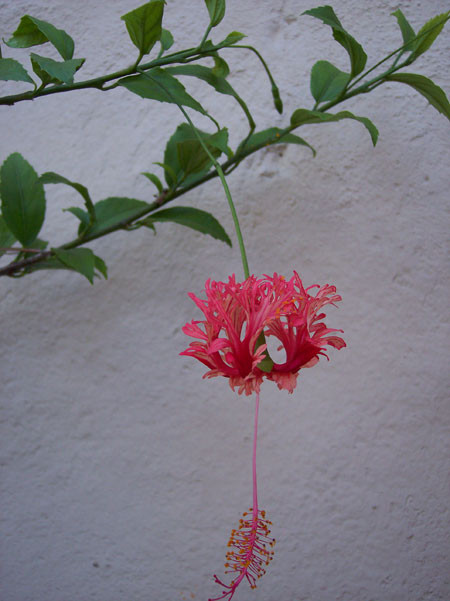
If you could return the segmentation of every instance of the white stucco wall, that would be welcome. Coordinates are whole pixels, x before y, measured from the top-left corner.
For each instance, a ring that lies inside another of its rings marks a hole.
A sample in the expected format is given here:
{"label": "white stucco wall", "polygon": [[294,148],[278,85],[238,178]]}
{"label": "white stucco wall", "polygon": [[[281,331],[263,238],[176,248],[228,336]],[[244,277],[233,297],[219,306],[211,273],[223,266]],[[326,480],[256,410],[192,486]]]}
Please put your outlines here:
{"label": "white stucco wall", "polygon": [[[250,158],[228,178],[242,222],[252,273],[290,273],[296,268],[306,283],[335,283],[344,299],[339,309],[330,309],[327,324],[344,329],[348,347],[302,375],[292,397],[268,384],[263,387],[259,452],[260,505],[268,511],[278,543],[273,563],[255,592],[242,585],[234,598],[240,601],[441,601],[450,599],[448,568],[449,540],[448,256],[449,122],[409,88],[392,83],[343,107],[373,119],[381,133],[375,150],[364,128],[356,122],[304,127],[301,134],[319,150],[314,160],[307,149],[292,146],[262,152]],[[189,344],[180,327],[199,314],[185,293],[200,292],[207,277],[225,280],[230,273],[242,274],[238,250],[179,226],[161,223],[156,237],[150,232],[118,233],[91,245],[109,266],[110,278],[90,286],[81,276],[64,272],[42,272],[17,280],[1,278],[1,511],[2,517],[0,599],[6,601],[183,601],[219,596],[212,574],[222,574],[228,533],[251,502],[251,440],[253,400],[232,394],[225,380],[202,380],[203,366],[177,354]],[[154,190],[140,174],[162,158],[164,142],[182,120],[175,107],[146,102],[121,89],[105,94],[89,90],[1,108],[0,161],[13,151],[21,152],[40,173],[51,170],[87,185],[96,201],[109,196],[128,196],[150,201]],[[308,73],[315,60],[330,59],[344,69],[348,59],[324,25],[299,13],[320,3],[309,1],[229,0],[226,18],[213,37],[239,29],[263,52],[279,83],[286,108],[283,118],[272,110],[268,83],[254,56],[228,51],[234,85],[251,104],[259,129],[286,122],[294,108],[311,106]],[[134,54],[120,16],[139,4],[131,0],[109,2],[18,0],[0,2],[1,34],[7,38],[25,12],[65,28],[76,41],[76,56],[86,57],[83,78],[125,66]],[[372,61],[400,44],[399,31],[391,12],[400,6],[417,30],[429,17],[449,9],[448,2],[341,0],[333,5],[345,26],[365,46]],[[181,45],[195,45],[208,22],[203,0],[167,3],[165,24]],[[79,202],[76,193],[56,185],[47,189],[48,222],[42,235],[56,246],[73,234],[75,219],[60,210]],[[238,140],[245,122],[231,100],[187,81],[190,90],[230,129],[232,146]],[[415,67],[450,93],[449,28]],[[232,235],[232,223],[219,182],[215,180],[176,202],[212,211]],[[4,48],[4,56],[27,56]],[[197,125],[208,126],[194,114]]]}

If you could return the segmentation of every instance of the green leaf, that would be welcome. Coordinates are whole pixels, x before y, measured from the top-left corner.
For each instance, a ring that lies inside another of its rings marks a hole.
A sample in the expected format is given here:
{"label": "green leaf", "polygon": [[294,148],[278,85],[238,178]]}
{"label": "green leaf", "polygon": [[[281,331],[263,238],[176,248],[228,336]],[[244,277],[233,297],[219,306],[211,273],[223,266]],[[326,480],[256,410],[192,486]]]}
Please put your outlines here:
{"label": "green leaf", "polygon": [[155,68],[148,72],[124,78],[119,81],[119,85],[121,85],[130,91],[146,99],[151,99],[159,101],[187,106],[194,109],[203,114],[207,113],[200,104],[187,93],[183,85],[175,78],[169,74],[165,69]]}
{"label": "green leaf", "polygon": [[309,147],[315,157],[316,153],[315,149],[303,139],[296,135],[291,133],[283,133],[282,129],[275,127],[273,127],[262,131],[254,133],[249,137],[245,144],[246,149],[253,147],[269,146],[273,144],[296,144]]}
{"label": "green leaf", "polygon": [[345,30],[331,6],[327,5],[305,11],[303,14],[313,16],[332,28],[334,38],[339,44],[345,48],[349,56],[351,65],[351,79],[363,71],[367,61],[367,56],[361,45]]}
{"label": "green leaf", "polygon": [[175,188],[178,182],[177,178],[177,175],[172,167],[168,164],[161,162],[155,162],[152,164],[155,164],[163,168],[165,173],[165,179],[169,186],[169,188]]}
{"label": "green leaf", "polygon": [[69,267],[65,264],[55,257],[51,257],[47,259],[31,265],[26,268],[26,274],[31,273],[36,271],[45,270],[52,270],[56,269],[73,271],[73,269]]}
{"label": "green leaf", "polygon": [[138,49],[141,56],[148,54],[151,50],[156,42],[160,40],[162,30],[161,26],[164,8],[165,0],[153,0],[140,7],[129,12],[121,17],[125,23],[132,42]]}
{"label": "green leaf", "polygon": [[307,10],[302,13],[302,15],[309,15],[314,17],[320,20],[334,29],[338,30],[344,33],[346,33],[332,7],[328,5],[323,6]]}
{"label": "green leaf", "polygon": [[0,194],[2,201],[2,213],[6,224],[23,246],[30,246],[37,236],[44,221],[46,204],[44,190],[37,174],[31,165],[18,153],[12,153],[5,161],[0,170]]}
{"label": "green leaf", "polygon": [[415,43],[413,45],[413,51],[411,57],[412,60],[416,60],[420,55],[427,51],[441,32],[445,24],[450,19],[450,10],[449,12],[438,15],[431,19],[421,28],[417,34]]}
{"label": "green leaf", "polygon": [[168,50],[173,45],[174,41],[174,40],[173,36],[169,30],[162,28],[161,32],[160,41],[163,52],[164,51]]}
{"label": "green leaf", "polygon": [[230,69],[227,62],[221,57],[216,53],[212,54],[214,62],[214,66],[212,69],[212,73],[216,76],[220,78],[225,78],[230,74]]}
{"label": "green leaf", "polygon": [[395,73],[385,77],[386,81],[395,81],[409,85],[421,94],[441,113],[450,119],[450,103],[444,91],[431,80],[419,74],[405,73]]}
{"label": "green leaf", "polygon": [[[185,139],[177,143],[176,147],[178,163],[183,174],[183,180],[186,181],[187,176],[196,173],[208,171],[212,163],[210,158],[196,137],[191,139]],[[228,133],[226,128],[212,135],[201,135],[204,133],[197,130],[207,147],[209,151],[215,158],[219,157],[221,153],[227,151]]]}
{"label": "green leaf", "polygon": [[148,172],[143,172],[142,175],[143,175],[149,179],[157,188],[160,195],[163,191],[163,185],[160,180],[155,174]]}
{"label": "green leaf", "polygon": [[95,258],[94,254],[90,249],[84,248],[62,249],[64,248],[53,248],[52,250],[56,256],[63,264],[84,276],[88,279],[91,284],[93,284],[95,265]]}
{"label": "green leaf", "polygon": [[96,221],[93,226],[89,231],[89,236],[95,235],[101,231],[119,226],[122,222],[131,220],[140,217],[145,210],[152,208],[148,203],[136,199],[119,197],[111,197],[100,201],[95,204]]}
{"label": "green leaf", "polygon": [[[49,184],[64,184],[73,188],[81,195],[84,200],[86,208],[88,212],[88,224],[90,216],[91,222],[94,222],[96,217],[93,203],[87,188],[83,185],[76,182],[73,182],[62,176],[54,172],[46,172],[40,176],[40,180],[44,185]],[[73,214],[77,214],[74,211],[70,210]]]}
{"label": "green leaf", "polygon": [[[165,168],[165,176],[167,184],[172,187],[183,181],[185,186],[189,185],[190,181],[188,175],[204,171],[208,171],[211,165],[211,161],[203,149],[189,124],[183,123],[177,127],[176,131],[169,140],[166,146],[164,157],[164,165],[171,167],[173,174]],[[215,157],[219,156],[221,152],[225,152],[227,148],[228,131],[225,128],[212,135],[198,129],[196,130],[210,151]]]}
{"label": "green leaf", "polygon": [[226,4],[225,0],[205,0],[206,5],[209,13],[210,19],[210,26],[214,27],[219,24],[222,20],[225,14]]}
{"label": "green leaf", "polygon": [[5,80],[19,81],[23,81],[34,85],[34,82],[28,74],[24,67],[16,60],[11,58],[0,58],[0,80],[7,81]]}
{"label": "green leaf", "polygon": [[398,9],[390,14],[396,17],[399,26],[401,31],[404,44],[408,44],[404,50],[407,51],[411,51],[413,45],[409,43],[415,39],[416,35],[413,29],[400,9]]}
{"label": "green leaf", "polygon": [[172,75],[192,76],[204,81],[212,87],[219,93],[234,97],[241,107],[246,115],[250,125],[250,127],[254,127],[254,122],[246,104],[224,77],[218,76],[214,71],[214,69],[201,65],[179,65],[181,66],[169,67],[164,70]]}
{"label": "green leaf", "polygon": [[282,114],[283,110],[283,104],[282,100],[280,96],[279,90],[276,84],[272,84],[271,90],[275,108],[278,112],[278,113]]}
{"label": "green leaf", "polygon": [[69,212],[75,216],[80,220],[80,224],[78,230],[78,235],[80,236],[86,233],[91,224],[90,217],[88,213],[79,207],[72,207],[62,210],[65,212]]}
{"label": "green leaf", "polygon": [[29,14],[22,17],[18,27],[11,38],[6,43],[8,46],[16,48],[24,48],[49,42],[56,48],[64,60],[72,59],[74,50],[74,43],[72,38],[63,30],[58,29],[49,23],[30,16]]}
{"label": "green leaf", "polygon": [[6,222],[0,214],[0,255],[1,257],[4,253],[1,248],[7,248],[12,246],[16,240],[16,238],[6,224]]}
{"label": "green leaf", "polygon": [[378,130],[371,120],[365,117],[356,116],[348,111],[343,111],[336,114],[324,113],[300,108],[295,111],[294,112],[291,117],[291,125],[295,127],[306,124],[314,124],[318,123],[339,121],[343,119],[352,119],[361,122],[367,129],[371,137],[373,145],[375,146],[378,138]]}
{"label": "green leaf", "polygon": [[[191,140],[185,140],[177,144],[177,148],[178,162],[183,173],[182,181],[184,181],[188,175],[208,170],[211,164],[211,160],[197,139],[193,139]],[[221,155],[221,151],[213,147],[209,147],[208,149],[212,155],[216,158]]]}
{"label": "green leaf", "polygon": [[232,245],[231,241],[224,229],[214,216],[205,211],[190,207],[173,207],[150,214],[152,215],[145,220],[145,226],[154,222],[174,222],[191,228],[202,233],[211,235],[212,237],[223,241],[231,247]]}
{"label": "green leaf", "polygon": [[310,84],[311,92],[317,103],[334,100],[343,93],[350,79],[350,74],[341,71],[328,61],[319,61],[312,67]]}
{"label": "green leaf", "polygon": [[218,48],[222,48],[224,47],[233,45],[237,43],[247,36],[240,32],[234,31],[227,35],[227,36],[223,41],[218,44],[215,45],[216,49]]}
{"label": "green leaf", "polygon": [[94,256],[94,263],[95,269],[99,271],[104,277],[106,280],[108,277],[107,267],[105,263],[99,256],[95,255]]}
{"label": "green leaf", "polygon": [[210,67],[199,65],[179,65],[181,66],[169,67],[164,70],[172,75],[191,76],[203,80],[215,89],[219,93],[235,96],[236,94],[231,86],[224,77],[217,76]]}
{"label": "green leaf", "polygon": [[58,61],[32,53],[31,52],[30,57],[35,72],[41,79],[45,83],[49,82],[64,83],[69,85],[73,83],[73,76],[84,63],[86,59],[71,59],[64,61]]}

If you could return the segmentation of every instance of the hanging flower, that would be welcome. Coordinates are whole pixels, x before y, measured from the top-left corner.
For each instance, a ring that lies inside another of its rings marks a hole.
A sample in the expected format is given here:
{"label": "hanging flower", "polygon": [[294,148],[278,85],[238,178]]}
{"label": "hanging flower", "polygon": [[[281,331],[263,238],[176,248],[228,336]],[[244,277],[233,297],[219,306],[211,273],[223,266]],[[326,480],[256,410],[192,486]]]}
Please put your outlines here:
{"label": "hanging flower", "polygon": [[[324,306],[341,300],[334,286],[311,286],[305,289],[299,276],[296,272],[289,281],[275,273],[273,277],[265,276],[259,280],[253,275],[242,282],[237,282],[234,275],[230,276],[228,282],[216,282],[208,279],[205,285],[206,300],[202,300],[193,294],[188,294],[205,315],[205,320],[188,322],[183,328],[184,333],[196,339],[180,354],[195,357],[210,369],[203,377],[213,377],[221,375],[228,378],[232,389],[238,388],[238,392],[248,395],[259,390],[264,377],[275,382],[279,388],[292,393],[295,387],[299,370],[305,367],[311,367],[317,363],[320,355],[327,356],[323,349],[328,345],[338,349],[344,347],[345,343],[341,337],[329,334],[343,330],[328,329],[323,322],[326,313],[321,312]],[[280,343],[279,350],[284,349],[286,356],[285,363],[275,363],[268,358],[266,336],[276,337]],[[309,291],[319,288],[314,295]]]}

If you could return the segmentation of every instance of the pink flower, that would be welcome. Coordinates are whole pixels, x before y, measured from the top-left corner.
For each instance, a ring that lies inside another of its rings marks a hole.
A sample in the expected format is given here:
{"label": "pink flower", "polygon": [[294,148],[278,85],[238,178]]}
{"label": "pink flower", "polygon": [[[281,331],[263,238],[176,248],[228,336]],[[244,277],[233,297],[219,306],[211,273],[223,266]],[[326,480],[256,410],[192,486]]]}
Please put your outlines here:
{"label": "pink flower", "polygon": [[[327,304],[334,304],[341,300],[334,286],[312,286],[305,289],[299,276],[295,271],[294,276],[288,281],[276,274],[258,279],[253,275],[242,282],[236,282],[234,275],[230,276],[228,282],[217,282],[209,280],[205,283],[206,300],[201,300],[192,293],[188,294],[205,315],[205,320],[188,322],[183,328],[184,333],[196,339],[180,354],[195,357],[210,369],[203,377],[226,376],[232,389],[238,388],[238,392],[248,395],[259,390],[264,377],[275,382],[280,388],[292,393],[295,387],[299,369],[306,367],[311,367],[317,363],[320,355],[327,356],[323,349],[328,345],[339,349],[345,346],[343,339],[330,333],[343,331],[327,328],[322,320],[326,316],[321,310]],[[285,349],[286,359],[284,363],[261,362],[267,358],[267,345],[264,339],[272,335],[280,341],[279,349]],[[314,296],[308,292],[314,288],[320,288]]]}

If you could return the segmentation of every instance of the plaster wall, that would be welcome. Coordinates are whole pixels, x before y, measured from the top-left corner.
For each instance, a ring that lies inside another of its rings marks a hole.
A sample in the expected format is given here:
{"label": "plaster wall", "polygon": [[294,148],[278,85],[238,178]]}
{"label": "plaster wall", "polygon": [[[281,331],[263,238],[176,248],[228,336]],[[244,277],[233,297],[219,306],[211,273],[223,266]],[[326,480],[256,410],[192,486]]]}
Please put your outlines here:
{"label": "plaster wall", "polygon": [[[302,374],[292,397],[268,384],[263,387],[258,461],[260,503],[268,512],[277,542],[275,559],[255,592],[242,585],[234,597],[240,601],[440,601],[450,599],[449,554],[448,233],[450,127],[448,121],[410,88],[392,83],[343,107],[373,119],[381,133],[375,150],[365,129],[356,121],[304,127],[301,134],[319,151],[314,160],[307,148],[282,146],[255,154],[228,178],[240,214],[252,273],[299,272],[305,283],[335,283],[343,298],[340,308],[329,310],[328,325],[344,329],[348,347]],[[242,274],[238,250],[177,225],[159,224],[156,237],[149,231],[121,232],[91,244],[109,266],[109,279],[91,286],[80,276],[66,272],[41,272],[16,280],[1,278],[1,508],[2,517],[0,598],[4,601],[184,601],[219,596],[211,575],[221,575],[229,531],[251,503],[251,441],[253,400],[232,394],[225,380],[202,380],[203,366],[177,354],[188,345],[180,326],[200,315],[186,293],[200,292],[207,277],[223,281],[230,273]],[[148,102],[120,89],[103,94],[90,89],[0,108],[0,159],[17,150],[40,172],[55,171],[88,187],[95,201],[112,195],[152,200],[153,189],[141,174],[162,158],[165,141],[182,120],[175,107]],[[284,123],[295,108],[311,106],[308,75],[315,61],[325,58],[346,69],[347,57],[326,26],[300,13],[316,5],[310,1],[228,0],[226,18],[213,34],[214,40],[238,29],[263,53],[279,84],[285,105],[284,117],[274,112],[267,80],[254,55],[228,51],[232,83],[252,106],[259,130]],[[2,37],[7,38],[25,12],[68,30],[76,42],[76,56],[86,57],[83,79],[128,65],[135,54],[119,16],[136,7],[135,1],[14,0],[0,3]],[[333,5],[346,28],[364,45],[372,62],[400,44],[400,34],[391,12],[400,6],[417,30],[429,18],[450,8],[447,1],[341,0]],[[165,23],[181,47],[197,44],[208,22],[204,2],[167,3]],[[79,203],[76,192],[55,185],[47,190],[48,217],[42,237],[56,247],[75,232],[75,217],[60,210]],[[186,82],[190,90],[230,131],[232,148],[241,137],[245,122],[232,100],[212,93],[205,85]],[[449,27],[415,68],[450,93]],[[233,226],[219,181],[213,181],[176,202],[210,210],[232,235]],[[4,56],[26,57],[28,53],[2,47]],[[193,114],[198,127],[210,127],[202,117]]]}

